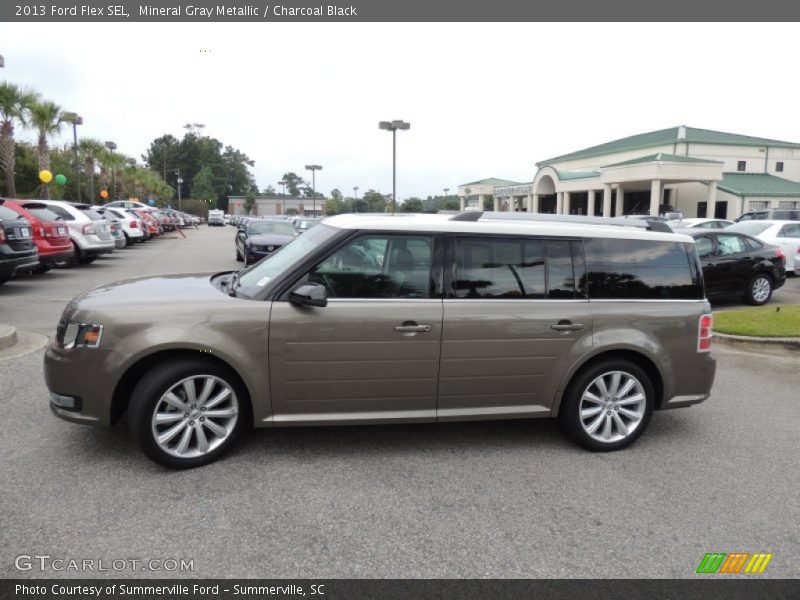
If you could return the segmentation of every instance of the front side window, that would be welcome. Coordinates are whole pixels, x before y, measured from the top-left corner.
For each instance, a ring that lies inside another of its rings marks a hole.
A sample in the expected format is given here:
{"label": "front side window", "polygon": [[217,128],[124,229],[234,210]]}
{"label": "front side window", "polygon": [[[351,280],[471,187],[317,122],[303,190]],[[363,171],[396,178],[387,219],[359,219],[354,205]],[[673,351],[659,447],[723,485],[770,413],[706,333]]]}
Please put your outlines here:
{"label": "front side window", "polygon": [[688,252],[695,246],[671,242],[601,238],[595,238],[584,241],[590,299],[702,299],[702,287],[692,272],[693,253]]}
{"label": "front side window", "polygon": [[[307,281],[325,286],[329,298],[429,298],[431,294],[431,270],[433,250],[433,236],[375,234],[359,237],[323,260],[308,273]],[[319,228],[314,228],[297,239],[304,239]]]}
{"label": "front side window", "polygon": [[736,254],[744,252],[748,249],[747,248],[741,236],[722,234],[717,236],[718,248],[717,254],[721,256]]}

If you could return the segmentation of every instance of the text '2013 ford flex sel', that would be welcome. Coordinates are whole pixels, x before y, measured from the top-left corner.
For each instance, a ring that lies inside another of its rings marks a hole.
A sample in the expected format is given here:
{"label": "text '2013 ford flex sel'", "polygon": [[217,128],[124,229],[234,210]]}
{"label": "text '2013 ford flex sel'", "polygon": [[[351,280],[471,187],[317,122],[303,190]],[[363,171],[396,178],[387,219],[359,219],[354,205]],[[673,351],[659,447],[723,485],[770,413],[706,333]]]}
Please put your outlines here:
{"label": "text '2013 ford flex sel'", "polygon": [[147,456],[166,467],[192,467],[212,461],[228,450],[245,428],[331,424],[423,422],[556,416],[575,441],[594,451],[625,448],[643,433],[654,411],[699,403],[709,397],[716,366],[710,352],[712,321],[694,241],[688,236],[651,230],[658,224],[637,220],[625,226],[575,219],[569,222],[463,213],[458,215],[342,215],[327,219],[277,252],[239,272],[148,277],[110,283],[77,297],[67,305],[44,363],[52,410],[61,418],[78,423],[112,425],[126,412],[130,429]]}

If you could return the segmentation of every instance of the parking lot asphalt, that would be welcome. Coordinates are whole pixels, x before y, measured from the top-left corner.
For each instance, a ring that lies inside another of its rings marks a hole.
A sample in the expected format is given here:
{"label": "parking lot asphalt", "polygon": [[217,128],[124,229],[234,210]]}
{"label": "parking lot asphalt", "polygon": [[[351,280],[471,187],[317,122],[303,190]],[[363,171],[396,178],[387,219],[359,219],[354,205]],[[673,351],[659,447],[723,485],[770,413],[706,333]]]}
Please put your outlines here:
{"label": "parking lot asphalt", "polygon": [[[774,552],[765,577],[800,577],[800,478],[798,474],[800,359],[795,355],[758,355],[716,346],[719,371],[711,399],[693,408],[657,413],[643,437],[626,451],[592,454],[570,443],[551,420],[265,430],[253,431],[225,460],[191,471],[171,472],[154,465],[135,448],[123,423],[108,431],[64,423],[50,414],[42,372],[42,350],[0,363],[0,458],[0,577],[96,576],[293,577],[691,577],[706,552]],[[64,304],[80,291],[116,279],[145,274],[234,269],[233,228],[203,228],[118,252],[92,265],[11,282],[0,288],[0,322],[51,337]],[[89,572],[19,571],[13,566],[16,556],[37,554],[66,559],[193,559],[193,572]],[[800,301],[800,278],[794,278],[776,296],[776,302],[795,293]]]}

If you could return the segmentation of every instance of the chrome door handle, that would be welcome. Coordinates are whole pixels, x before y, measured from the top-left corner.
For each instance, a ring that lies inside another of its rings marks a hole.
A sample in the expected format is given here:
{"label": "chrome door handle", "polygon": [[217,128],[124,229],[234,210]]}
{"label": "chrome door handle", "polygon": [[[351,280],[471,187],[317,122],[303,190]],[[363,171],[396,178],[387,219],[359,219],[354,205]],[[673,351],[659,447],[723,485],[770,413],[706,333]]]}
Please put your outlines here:
{"label": "chrome door handle", "polygon": [[566,322],[562,321],[557,324],[551,325],[551,329],[558,331],[574,331],[583,329],[584,325],[579,323],[574,324],[567,321]]}
{"label": "chrome door handle", "polygon": [[430,325],[404,324],[399,326],[395,326],[394,330],[401,333],[415,333],[430,332],[432,327]]}

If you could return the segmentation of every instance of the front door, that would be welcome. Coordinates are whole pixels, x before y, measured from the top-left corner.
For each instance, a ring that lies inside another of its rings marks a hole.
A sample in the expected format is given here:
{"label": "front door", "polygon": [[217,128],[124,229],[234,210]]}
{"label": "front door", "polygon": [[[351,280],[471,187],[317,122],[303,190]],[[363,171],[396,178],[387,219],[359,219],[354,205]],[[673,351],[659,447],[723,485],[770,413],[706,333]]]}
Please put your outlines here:
{"label": "front door", "polygon": [[740,293],[752,274],[752,256],[749,248],[742,237],[733,233],[729,234],[719,233],[717,237],[717,245],[715,260],[723,288],[728,293]]}
{"label": "front door", "polygon": [[301,308],[283,299],[273,302],[270,321],[269,347],[272,402],[274,424],[299,424],[317,422],[399,422],[405,420],[435,420],[442,322],[442,301],[439,296],[441,269],[434,265],[435,235],[364,234],[348,242],[314,267],[292,287],[308,282],[323,285],[328,293],[328,306],[316,308]]}
{"label": "front door", "polygon": [[580,289],[586,285],[582,245],[579,241],[497,237],[457,237],[447,251],[454,259],[454,271],[446,278],[447,294],[444,303],[444,322],[438,408],[438,420],[542,415],[551,412],[557,388],[572,353],[582,345],[585,351],[591,345],[592,321],[590,306]]}

